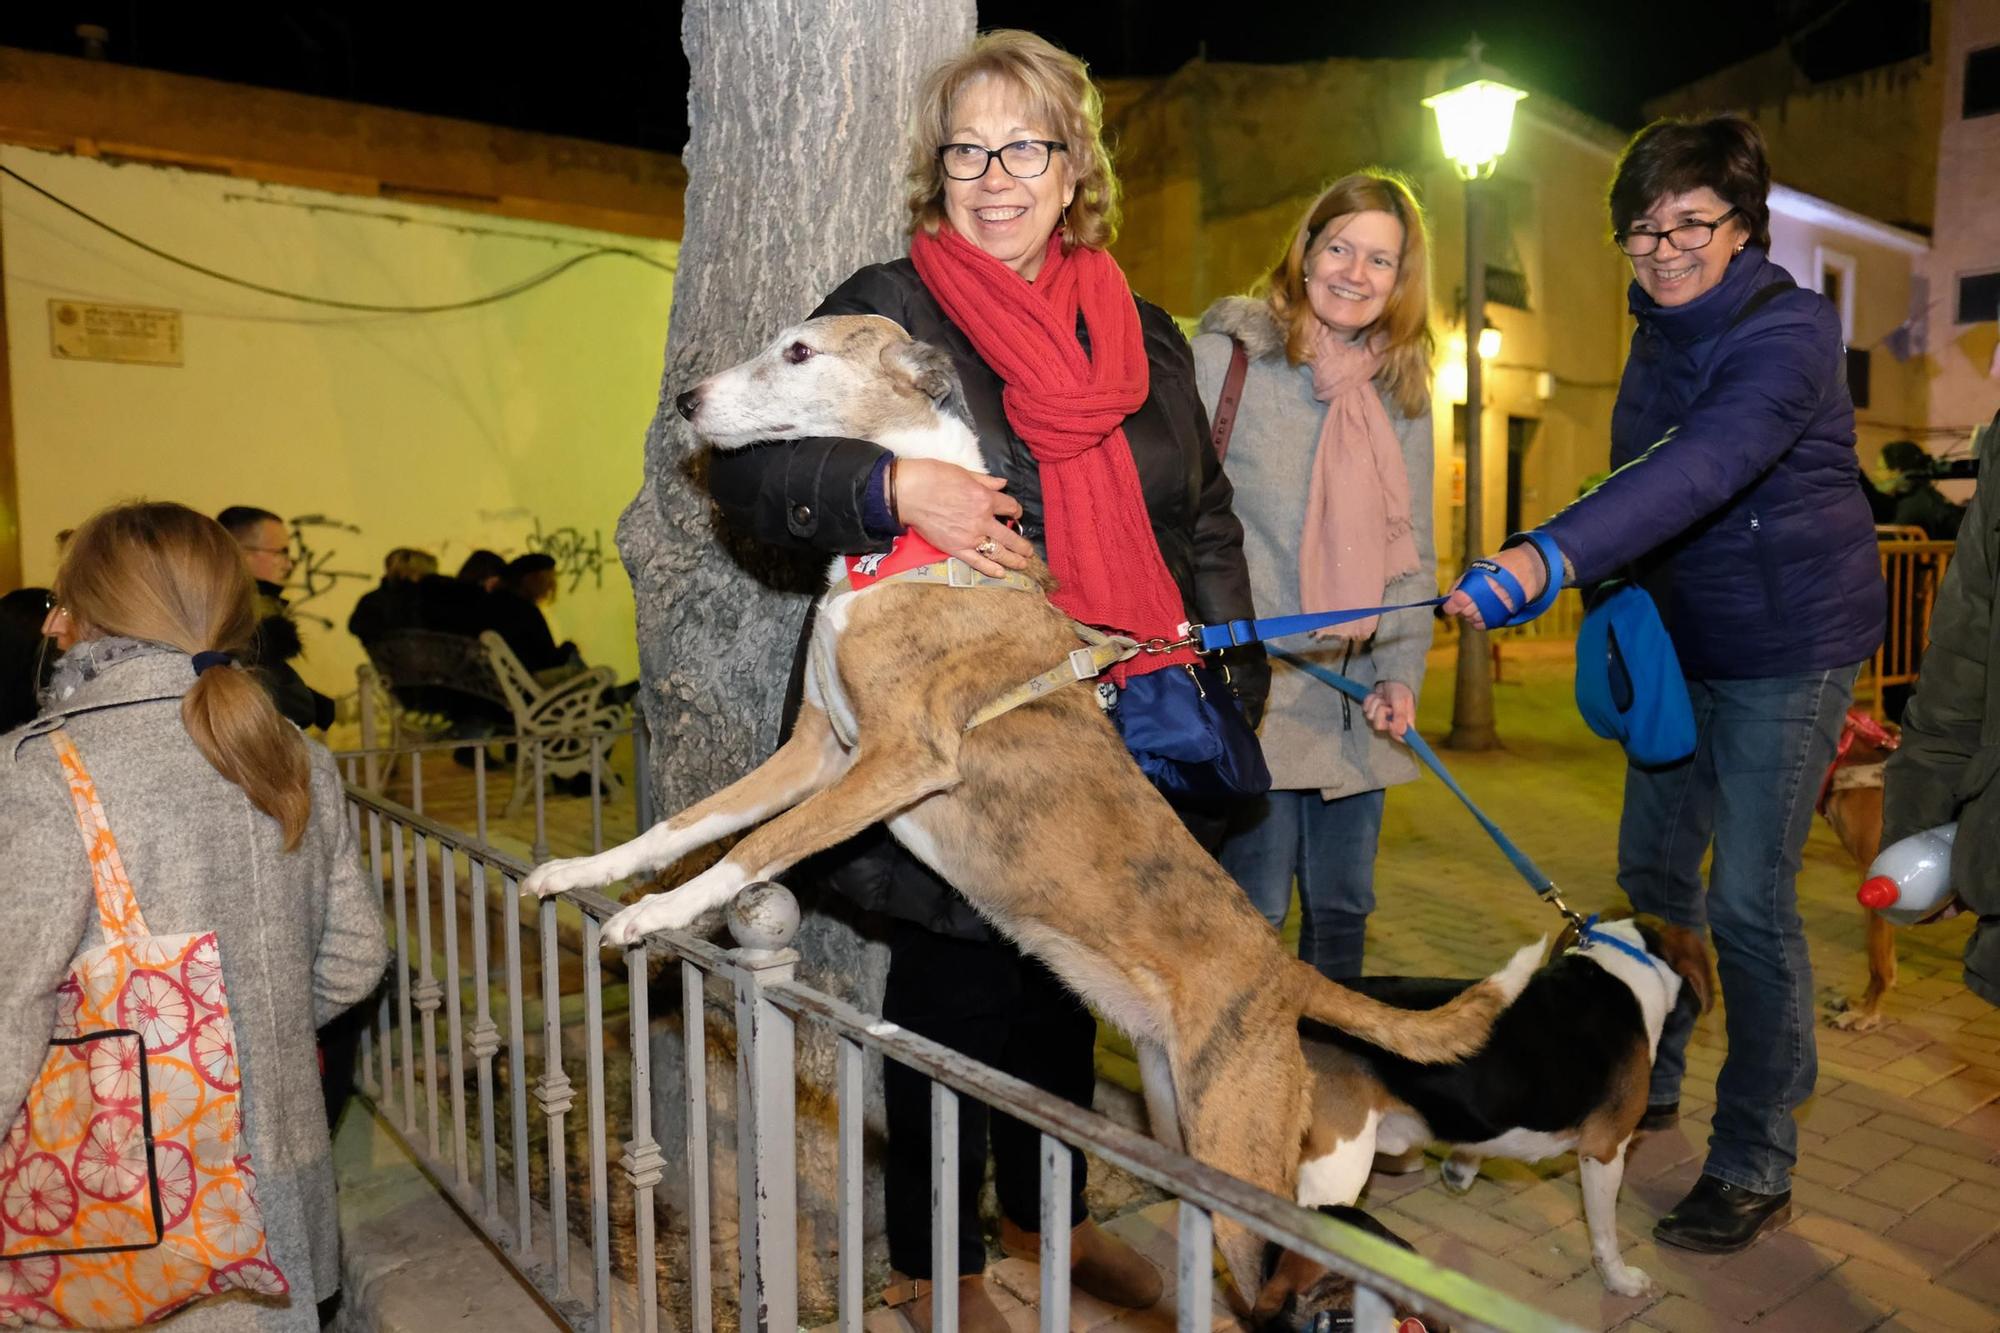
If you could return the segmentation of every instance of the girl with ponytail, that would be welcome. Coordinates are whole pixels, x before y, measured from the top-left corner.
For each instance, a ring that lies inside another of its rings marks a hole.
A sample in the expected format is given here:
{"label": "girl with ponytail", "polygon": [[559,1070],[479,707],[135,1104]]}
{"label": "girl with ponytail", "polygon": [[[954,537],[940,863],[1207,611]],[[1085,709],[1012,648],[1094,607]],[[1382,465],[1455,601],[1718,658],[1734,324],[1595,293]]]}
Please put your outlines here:
{"label": "girl with ponytail", "polygon": [[[64,731],[89,773],[151,932],[216,931],[242,1075],[243,1142],[258,1167],[257,1195],[273,1261],[288,1280],[290,1295],[255,1304],[250,1326],[260,1330],[317,1330],[317,1304],[338,1291],[338,1256],[330,1146],[315,1055],[315,1030],[372,992],[388,961],[378,893],[364,878],[334,761],[278,713],[257,678],[239,661],[254,633],[253,585],[236,542],[215,521],[176,503],[130,503],[102,511],[80,526],[64,551],[45,632],[63,649],[35,720],[0,738],[0,939],[7,941],[9,966],[0,970],[0,1122],[21,1105],[57,1023],[57,989],[76,955],[98,942],[90,867],[50,732]],[[243,1328],[243,1306],[196,1305],[170,1321],[172,1329]]]}

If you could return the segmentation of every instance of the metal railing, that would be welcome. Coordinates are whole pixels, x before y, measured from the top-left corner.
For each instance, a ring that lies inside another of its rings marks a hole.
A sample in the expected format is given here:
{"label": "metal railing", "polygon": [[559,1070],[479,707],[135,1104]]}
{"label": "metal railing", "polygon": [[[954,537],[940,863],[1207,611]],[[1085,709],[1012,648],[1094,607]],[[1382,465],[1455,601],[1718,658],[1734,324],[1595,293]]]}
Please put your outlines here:
{"label": "metal railing", "polygon": [[[843,1333],[859,1333],[865,1306],[863,1241],[865,1076],[870,1055],[904,1064],[932,1081],[934,1267],[949,1273],[957,1258],[957,1141],[960,1098],[971,1097],[1042,1131],[1041,1328],[1069,1328],[1069,1146],[1080,1147],[1178,1198],[1178,1328],[1212,1328],[1212,1226],[1220,1216],[1356,1280],[1355,1329],[1391,1329],[1391,1300],[1464,1330],[1554,1331],[1569,1327],[1493,1289],[1207,1167],[1092,1113],[797,981],[797,904],[778,884],[752,885],[730,910],[734,950],[668,931],[622,951],[623,1039],[606,1037],[607,984],[600,955],[600,926],[620,905],[596,892],[569,892],[534,904],[532,933],[524,924],[518,885],[531,867],[468,834],[348,781],[347,804],[394,933],[394,974],[362,1047],[362,1088],[383,1123],[570,1329],[660,1329],[662,1264],[670,1258],[681,1273],[671,1326],[704,1333],[718,1324],[790,1333],[799,1326],[797,1043],[801,1023],[829,1032],[835,1044],[837,1260],[832,1311]],[[683,1251],[662,1252],[655,1197],[670,1159],[656,1138],[649,980],[655,962],[679,985],[686,1188]],[[708,1057],[734,1046],[738,1296],[718,1311],[714,1293]],[[588,1254],[572,1252],[570,1141],[579,1048],[584,1080],[579,1224]],[[631,1089],[619,1155],[610,1157],[606,1053]],[[712,979],[730,990],[734,1023],[710,1033],[705,991]],[[612,1168],[616,1167],[630,1253],[614,1277]],[[957,1327],[955,1283],[935,1288],[934,1328]],[[539,994],[527,988],[523,943],[539,955]],[[460,937],[462,911],[471,935],[468,959]],[[574,974],[581,1013],[563,979]]]}
{"label": "metal railing", "polygon": [[334,751],[349,783],[380,795],[389,787],[398,766],[407,771],[408,806],[418,814],[425,813],[424,765],[426,756],[451,756],[470,751],[474,801],[474,831],[479,842],[489,841],[489,746],[527,744],[532,754],[526,770],[532,783],[534,825],[531,854],[537,863],[548,858],[548,747],[583,739],[588,744],[587,776],[591,822],[590,851],[604,850],[607,786],[613,780],[608,766],[611,750],[620,740],[629,739],[632,747],[632,836],[650,826],[649,735],[642,716],[636,715],[629,727],[400,742],[384,746],[361,746]]}
{"label": "metal railing", "polygon": [[1873,714],[1878,718],[1886,716],[1885,693],[1889,687],[1914,684],[1928,640],[1928,631],[1936,596],[1955,550],[1955,542],[1887,536],[1877,544],[1888,601],[1888,613],[1884,641],[1864,669],[1854,693],[1871,697]]}

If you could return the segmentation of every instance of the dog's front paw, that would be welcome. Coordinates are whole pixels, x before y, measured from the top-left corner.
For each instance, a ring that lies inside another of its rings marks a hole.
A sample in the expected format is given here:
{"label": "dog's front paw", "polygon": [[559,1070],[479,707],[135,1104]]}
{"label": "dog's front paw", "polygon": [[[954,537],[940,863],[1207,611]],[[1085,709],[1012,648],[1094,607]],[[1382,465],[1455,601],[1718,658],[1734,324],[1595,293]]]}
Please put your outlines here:
{"label": "dog's front paw", "polygon": [[1634,1297],[1650,1294],[1656,1289],[1648,1274],[1637,1267],[1620,1262],[1600,1267],[1601,1276],[1607,1289],[1620,1296]]}
{"label": "dog's front paw", "polygon": [[1838,1030],[1856,1032],[1868,1032],[1878,1028],[1884,1023],[1884,1016],[1878,1008],[1871,1008],[1852,1001],[1843,1001],[1843,1008],[1829,1015],[1829,1025]]}
{"label": "dog's front paw", "polygon": [[608,876],[599,869],[600,857],[553,859],[538,866],[520,883],[523,895],[544,898],[570,890],[600,887],[611,882],[613,876]]}
{"label": "dog's front paw", "polygon": [[648,895],[608,919],[601,930],[602,943],[628,948],[653,932],[663,930],[686,930],[702,913],[704,906],[693,896],[676,891]]}

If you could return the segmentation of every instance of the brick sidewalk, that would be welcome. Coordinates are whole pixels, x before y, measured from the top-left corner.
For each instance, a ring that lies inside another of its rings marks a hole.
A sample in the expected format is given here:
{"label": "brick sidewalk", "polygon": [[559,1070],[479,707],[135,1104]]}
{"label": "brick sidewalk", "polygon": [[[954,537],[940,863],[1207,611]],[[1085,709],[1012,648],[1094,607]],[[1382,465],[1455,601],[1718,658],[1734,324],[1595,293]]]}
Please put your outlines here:
{"label": "brick sidewalk", "polygon": [[[1677,1332],[1744,1327],[1817,1333],[1886,1329],[2000,1330],[2000,1012],[1961,987],[1959,959],[1970,925],[1962,921],[1898,933],[1900,985],[1886,1000],[1887,1025],[1866,1035],[1819,1027],[1820,1075],[1814,1098],[1803,1110],[1792,1222],[1738,1255],[1714,1259],[1655,1246],[1650,1226],[1698,1176],[1724,1043],[1721,1010],[1704,1017],[1690,1050],[1682,1127],[1635,1148],[1620,1206],[1626,1257],[1652,1275],[1663,1296],[1610,1298],[1590,1267],[1573,1161],[1537,1168],[1490,1162],[1470,1195],[1455,1198],[1426,1176],[1373,1181],[1366,1201],[1424,1252],[1586,1327]],[[1569,699],[1569,659],[1534,645],[1511,646],[1495,705],[1506,752],[1447,759],[1472,793],[1584,911],[1612,905],[1622,762],[1618,750],[1585,731]],[[1385,821],[1368,971],[1474,975],[1496,966],[1519,941],[1548,929],[1550,918],[1439,784],[1427,781],[1392,792]],[[1865,981],[1865,924],[1852,896],[1859,872],[1822,821],[1816,819],[1797,886],[1823,1012]],[[1449,723],[1449,659],[1433,656],[1421,724],[1435,738]]]}
{"label": "brick sidewalk", "polygon": [[[1736,1256],[1706,1257],[1655,1246],[1650,1228],[1698,1176],[1724,1045],[1721,1011],[1705,1016],[1691,1046],[1681,1129],[1651,1137],[1634,1148],[1619,1208],[1626,1259],[1651,1274],[1660,1293],[1634,1299],[1608,1296],[1591,1266],[1573,1157],[1534,1168],[1489,1161],[1470,1194],[1454,1197],[1439,1184],[1434,1160],[1420,1176],[1374,1178],[1362,1202],[1428,1256],[1586,1328],[1683,1333],[1742,1328],[1802,1333],[2000,1329],[2000,1011],[1962,989],[1958,961],[1969,927],[1960,922],[1898,933],[1901,982],[1886,1003],[1890,1023],[1868,1035],[1818,1028],[1821,1078],[1803,1113],[1792,1222]],[[1566,645],[1509,644],[1496,705],[1504,752],[1446,757],[1468,790],[1584,911],[1614,905],[1616,832],[1623,768],[1619,750],[1587,733],[1573,709]],[[1392,791],[1385,819],[1366,967],[1372,973],[1472,976],[1489,971],[1555,923],[1448,792],[1430,779]],[[1864,924],[1852,896],[1859,874],[1822,821],[1815,821],[1798,886],[1823,1010],[1865,980]],[[1134,1210],[1109,1224],[1153,1256],[1173,1282],[1174,1203]],[[1035,1270],[1011,1260],[991,1271],[1018,1328],[1034,1327]],[[1133,1316],[1078,1299],[1072,1327],[1168,1328],[1172,1301]],[[1449,727],[1451,660],[1434,654],[1420,724],[1434,741]],[[887,1333],[906,1327],[892,1311],[874,1311],[868,1327]]]}

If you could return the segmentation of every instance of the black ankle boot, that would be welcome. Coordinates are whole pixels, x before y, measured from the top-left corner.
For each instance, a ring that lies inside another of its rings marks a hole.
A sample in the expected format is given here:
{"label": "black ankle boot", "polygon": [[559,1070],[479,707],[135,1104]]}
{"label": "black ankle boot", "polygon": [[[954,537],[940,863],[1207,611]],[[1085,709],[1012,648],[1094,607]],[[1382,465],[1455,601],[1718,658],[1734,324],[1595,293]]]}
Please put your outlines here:
{"label": "black ankle boot", "polygon": [[1703,1174],[1688,1194],[1654,1227],[1654,1238],[1667,1245],[1708,1253],[1730,1253],[1746,1248],[1764,1229],[1779,1225],[1790,1218],[1790,1189],[1776,1194],[1761,1194]]}

